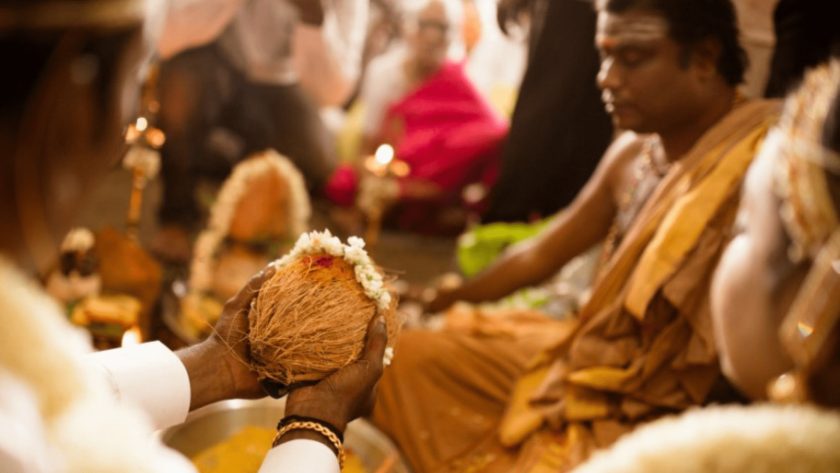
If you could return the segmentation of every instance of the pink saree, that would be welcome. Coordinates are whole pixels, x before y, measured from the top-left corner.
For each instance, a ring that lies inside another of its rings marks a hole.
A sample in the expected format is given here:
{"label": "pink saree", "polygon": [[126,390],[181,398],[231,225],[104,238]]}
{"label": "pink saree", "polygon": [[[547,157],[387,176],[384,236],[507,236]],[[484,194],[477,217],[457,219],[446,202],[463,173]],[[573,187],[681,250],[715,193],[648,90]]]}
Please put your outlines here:
{"label": "pink saree", "polygon": [[[494,184],[498,174],[501,145],[507,133],[508,125],[489,105],[467,78],[460,63],[448,62],[441,66],[440,70],[421,85],[390,106],[381,127],[379,142],[393,144],[397,158],[410,165],[410,174],[401,180],[402,188],[411,181],[419,181],[433,185],[440,191],[435,199],[413,200],[410,195],[404,195],[396,211],[399,227],[425,226],[432,213],[443,207],[461,205],[460,192],[468,185],[482,182],[488,189]],[[338,203],[352,204],[356,180],[349,168],[340,168],[327,186],[327,195]]]}

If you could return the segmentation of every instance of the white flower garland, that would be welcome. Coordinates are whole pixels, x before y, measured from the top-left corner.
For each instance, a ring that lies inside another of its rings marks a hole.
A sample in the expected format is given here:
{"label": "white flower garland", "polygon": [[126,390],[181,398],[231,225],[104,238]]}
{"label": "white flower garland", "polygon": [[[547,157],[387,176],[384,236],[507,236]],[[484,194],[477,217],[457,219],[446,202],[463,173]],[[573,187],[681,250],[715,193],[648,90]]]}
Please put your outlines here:
{"label": "white flower garland", "polygon": [[60,249],[63,252],[86,252],[92,249],[95,243],[95,237],[92,231],[84,227],[77,227],[68,232],[61,244]]}
{"label": "white flower garland", "polygon": [[385,287],[382,275],[378,272],[369,256],[365,250],[365,242],[359,237],[352,236],[347,239],[348,244],[344,245],[338,237],[332,235],[328,229],[321,232],[316,231],[302,234],[291,251],[286,255],[273,263],[277,266],[285,266],[294,259],[302,255],[324,253],[337,258],[341,258],[353,266],[356,280],[362,287],[366,296],[375,302],[377,308],[381,311],[387,310],[392,302],[391,296]]}
{"label": "white flower garland", "polygon": [[210,289],[212,282],[211,268],[217,249],[228,233],[236,206],[247,187],[247,183],[251,177],[269,172],[275,172],[288,183],[290,192],[289,211],[289,234],[292,238],[306,231],[311,212],[310,200],[301,174],[289,160],[273,150],[268,150],[244,161],[235,167],[231,175],[224,183],[212,208],[208,226],[199,236],[195,245],[193,259],[191,263],[189,287],[192,291],[205,292]]}
{"label": "white flower garland", "polygon": [[[391,295],[385,287],[382,275],[378,272],[364,248],[365,244],[364,240],[355,236],[349,237],[346,246],[327,229],[322,232],[314,231],[302,234],[291,251],[286,255],[271,264],[278,266],[284,266],[301,255],[325,253],[337,258],[341,258],[353,266],[356,280],[361,285],[366,296],[374,301],[379,311],[384,311],[388,309],[392,301]],[[387,346],[383,358],[383,365],[390,366],[394,356],[394,350],[392,346]]]}

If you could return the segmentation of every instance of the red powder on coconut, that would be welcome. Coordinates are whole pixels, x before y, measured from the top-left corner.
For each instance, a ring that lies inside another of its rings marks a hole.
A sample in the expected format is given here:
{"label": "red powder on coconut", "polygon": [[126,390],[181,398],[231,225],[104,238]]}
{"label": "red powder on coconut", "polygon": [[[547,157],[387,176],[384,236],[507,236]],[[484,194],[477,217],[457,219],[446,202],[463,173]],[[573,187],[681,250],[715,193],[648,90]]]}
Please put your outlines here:
{"label": "red powder on coconut", "polygon": [[313,264],[316,266],[323,268],[328,268],[332,267],[334,261],[334,257],[327,255],[322,255],[324,256],[319,256],[314,259]]}

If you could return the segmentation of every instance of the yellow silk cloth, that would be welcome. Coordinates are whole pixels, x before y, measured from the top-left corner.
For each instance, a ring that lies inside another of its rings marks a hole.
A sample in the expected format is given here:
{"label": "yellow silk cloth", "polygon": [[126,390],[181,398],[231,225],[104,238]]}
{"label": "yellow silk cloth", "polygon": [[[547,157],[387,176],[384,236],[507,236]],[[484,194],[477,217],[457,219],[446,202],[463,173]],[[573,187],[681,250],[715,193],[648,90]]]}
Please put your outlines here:
{"label": "yellow silk cloth", "polygon": [[628,230],[622,242],[593,286],[592,296],[574,322],[546,322],[544,331],[530,331],[530,336],[494,334],[485,329],[471,334],[447,332],[412,334],[410,344],[400,344],[400,355],[382,380],[373,420],[399,444],[416,471],[549,472],[566,471],[584,459],[596,448],[605,447],[637,423],[706,402],[719,374],[708,303],[709,282],[718,259],[729,238],[743,177],[779,107],[773,102],[750,102],[737,107],[702,136],[686,156],[672,166]]}

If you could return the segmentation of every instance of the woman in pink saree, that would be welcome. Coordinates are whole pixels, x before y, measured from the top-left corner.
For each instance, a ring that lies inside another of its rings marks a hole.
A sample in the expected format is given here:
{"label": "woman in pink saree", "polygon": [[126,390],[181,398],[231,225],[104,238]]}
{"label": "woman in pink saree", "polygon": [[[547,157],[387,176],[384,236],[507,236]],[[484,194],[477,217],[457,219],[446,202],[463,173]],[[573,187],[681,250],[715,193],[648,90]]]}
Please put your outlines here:
{"label": "woman in pink saree", "polygon": [[[479,183],[486,189],[492,186],[498,173],[499,153],[508,125],[479,93],[464,73],[463,64],[446,59],[460,20],[460,0],[426,0],[406,26],[406,46],[386,54],[371,63],[361,95],[366,107],[363,150],[368,153],[384,142],[393,146],[396,158],[409,166],[406,176],[374,179],[367,182],[352,166],[344,166],[337,171],[327,187],[327,194],[334,202],[348,206],[371,198],[364,194],[376,194],[375,198],[393,203],[387,218],[401,228],[424,232],[460,230],[466,208],[461,195],[467,186]],[[470,211],[480,210],[473,201]]]}

